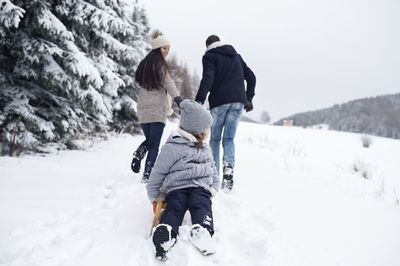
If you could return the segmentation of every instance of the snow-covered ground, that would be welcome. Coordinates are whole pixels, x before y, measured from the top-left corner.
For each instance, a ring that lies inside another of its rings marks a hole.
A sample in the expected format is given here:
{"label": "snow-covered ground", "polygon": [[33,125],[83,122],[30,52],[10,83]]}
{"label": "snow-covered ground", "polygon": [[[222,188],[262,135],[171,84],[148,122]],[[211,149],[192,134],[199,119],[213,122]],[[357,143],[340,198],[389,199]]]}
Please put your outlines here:
{"label": "snow-covered ground", "polygon": [[[0,157],[0,265],[97,265],[239,265],[286,265],[396,266],[400,265],[400,164],[400,141],[375,137],[370,148],[362,147],[360,135],[322,130],[270,126],[240,123],[236,141],[237,155],[235,173],[235,189],[230,193],[219,192],[213,200],[217,253],[208,257],[201,255],[188,241],[190,218],[188,213],[180,230],[180,239],[169,253],[167,262],[159,262],[155,260],[149,234],[152,217],[152,208],[146,196],[144,185],[140,183],[140,175],[134,175],[129,168],[132,151],[143,140],[142,136],[119,135],[94,145],[86,151],[64,151],[48,156],[26,156],[22,158]],[[164,140],[176,124],[169,123],[164,134]]]}

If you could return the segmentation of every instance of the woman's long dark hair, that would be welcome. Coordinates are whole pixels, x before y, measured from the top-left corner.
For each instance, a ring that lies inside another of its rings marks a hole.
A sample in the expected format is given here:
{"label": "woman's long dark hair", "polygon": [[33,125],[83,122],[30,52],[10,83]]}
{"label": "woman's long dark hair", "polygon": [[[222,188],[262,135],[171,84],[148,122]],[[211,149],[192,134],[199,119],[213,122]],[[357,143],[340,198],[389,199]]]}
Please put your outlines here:
{"label": "woman's long dark hair", "polygon": [[156,89],[160,89],[162,86],[162,82],[168,70],[168,66],[166,62],[161,53],[161,48],[153,50],[140,62],[136,71],[135,77],[135,81],[142,87],[148,90]]}

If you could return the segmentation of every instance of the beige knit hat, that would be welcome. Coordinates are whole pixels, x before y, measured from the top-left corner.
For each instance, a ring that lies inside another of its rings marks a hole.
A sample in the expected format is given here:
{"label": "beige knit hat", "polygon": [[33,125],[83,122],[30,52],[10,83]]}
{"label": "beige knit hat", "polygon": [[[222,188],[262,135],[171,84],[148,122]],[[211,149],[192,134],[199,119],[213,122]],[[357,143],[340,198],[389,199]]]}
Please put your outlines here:
{"label": "beige knit hat", "polygon": [[152,50],[165,46],[170,45],[170,43],[168,39],[164,36],[163,35],[159,30],[155,30],[152,35],[151,46],[152,46]]}

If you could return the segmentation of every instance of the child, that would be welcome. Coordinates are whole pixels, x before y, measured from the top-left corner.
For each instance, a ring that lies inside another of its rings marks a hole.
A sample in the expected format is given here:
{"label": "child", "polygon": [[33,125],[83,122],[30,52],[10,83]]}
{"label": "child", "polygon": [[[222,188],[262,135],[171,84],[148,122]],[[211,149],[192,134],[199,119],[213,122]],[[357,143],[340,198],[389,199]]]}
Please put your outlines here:
{"label": "child", "polygon": [[219,186],[219,178],[209,146],[203,143],[209,133],[212,122],[212,118],[208,110],[196,102],[187,99],[180,102],[181,114],[180,125],[178,129],[174,131],[163,146],[157,159],[146,187],[149,199],[153,204],[162,194],[160,190],[166,193],[165,199],[167,206],[161,218],[159,225],[154,229],[152,239],[156,249],[156,258],[160,260],[166,260],[166,253],[176,241],[179,227],[182,223],[186,210],[189,209],[192,222],[191,241],[205,256],[216,252],[211,238],[214,233],[211,198],[217,191]]}

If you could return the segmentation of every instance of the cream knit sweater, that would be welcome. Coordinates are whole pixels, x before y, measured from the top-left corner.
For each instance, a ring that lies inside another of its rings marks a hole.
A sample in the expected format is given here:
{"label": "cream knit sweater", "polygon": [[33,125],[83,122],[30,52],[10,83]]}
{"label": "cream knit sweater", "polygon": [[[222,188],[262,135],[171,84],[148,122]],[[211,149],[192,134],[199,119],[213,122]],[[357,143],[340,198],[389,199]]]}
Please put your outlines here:
{"label": "cream knit sweater", "polygon": [[165,124],[166,123],[167,113],[171,106],[168,100],[167,95],[168,94],[173,98],[178,96],[178,91],[170,75],[167,70],[163,83],[163,88],[159,89],[155,89],[150,91],[143,88],[140,88],[139,96],[138,97],[137,114],[139,119],[139,123],[143,124],[144,123],[161,122]]}

